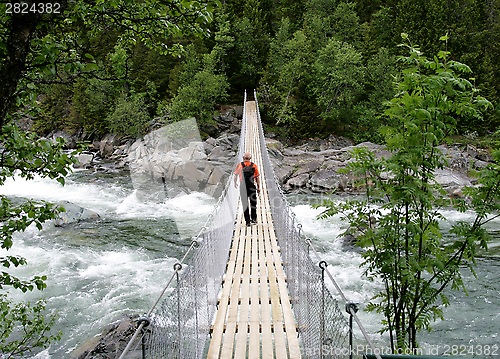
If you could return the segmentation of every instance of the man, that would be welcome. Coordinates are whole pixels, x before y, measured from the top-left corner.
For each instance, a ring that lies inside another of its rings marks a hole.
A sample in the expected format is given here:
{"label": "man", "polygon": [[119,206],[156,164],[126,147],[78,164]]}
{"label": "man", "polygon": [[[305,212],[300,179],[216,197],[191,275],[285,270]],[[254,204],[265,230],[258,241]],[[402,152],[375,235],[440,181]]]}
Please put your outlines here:
{"label": "man", "polygon": [[[260,193],[260,178],[259,180],[260,173],[255,163],[251,162],[252,155],[248,152],[243,155],[243,162],[238,164],[234,173],[234,183],[236,187],[239,179],[240,187],[240,191],[241,199],[244,211],[244,216],[247,227],[252,224],[256,224],[257,218],[256,208],[257,198],[257,194]],[[250,208],[248,207],[250,202]]]}

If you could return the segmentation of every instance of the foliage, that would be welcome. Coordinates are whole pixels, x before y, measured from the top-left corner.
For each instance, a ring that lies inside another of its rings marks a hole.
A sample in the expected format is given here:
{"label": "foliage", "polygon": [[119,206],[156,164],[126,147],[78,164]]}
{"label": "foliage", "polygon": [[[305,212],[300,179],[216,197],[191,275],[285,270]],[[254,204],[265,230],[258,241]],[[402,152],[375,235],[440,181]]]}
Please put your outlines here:
{"label": "foliage", "polygon": [[[159,108],[161,112],[148,111],[151,116],[173,113],[174,117],[199,116],[200,107],[204,121],[211,121],[217,102],[241,100],[243,91],[259,87],[260,102],[267,110],[267,121],[283,126],[289,137],[327,136],[333,131],[360,141],[380,141],[381,137],[366,128],[376,128],[383,123],[381,103],[394,95],[390,84],[396,67],[392,60],[400,51],[396,46],[401,32],[410,33],[426,53],[437,53],[439,34],[449,32],[448,50],[454,53],[454,60],[470,64],[476,76],[473,82],[497,106],[481,119],[477,118],[468,121],[458,118],[457,129],[461,135],[475,130],[480,137],[495,132],[500,125],[499,96],[500,63],[494,60],[500,56],[498,36],[500,6],[495,2],[480,2],[464,0],[416,2],[412,1],[358,0],[347,2],[336,0],[291,1],[251,0],[205,1],[162,2],[152,0],[142,3],[119,0],[92,5],[86,0],[63,2],[64,12],[58,16],[46,14],[32,19],[25,31],[32,34],[29,44],[9,35],[18,18],[3,13],[0,28],[0,51],[2,55],[0,99],[9,99],[11,113],[19,109],[35,118],[36,129],[43,133],[58,129],[98,136],[110,130],[106,118],[116,111],[121,93],[143,95],[149,108]],[[362,76],[349,80],[357,82],[355,91],[349,88],[345,103],[332,95],[330,83],[320,83],[325,74],[314,69],[329,50],[331,58],[348,58],[354,50],[361,59],[348,66],[351,76],[356,65]],[[199,96],[197,86],[213,94],[222,91],[222,96],[203,105],[204,99],[190,100],[190,96]],[[207,66],[207,61],[213,50],[219,54],[214,72]],[[15,48],[24,50],[12,56],[6,55]],[[220,22],[226,22],[226,31],[220,32]],[[226,49],[221,52],[214,48],[223,43]],[[188,52],[182,49],[187,43],[194,47]],[[332,42],[343,43],[342,47],[332,48]],[[150,96],[150,86],[155,87],[155,96]],[[335,104],[331,109],[324,103]],[[17,60],[7,64],[6,59]]]}
{"label": "foliage", "polygon": [[105,120],[107,124],[107,128],[114,133],[119,135],[136,137],[138,136],[145,135],[148,131],[148,125],[150,121],[150,118],[145,101],[144,94],[131,94],[133,95],[122,94],[118,99],[113,112],[108,115]]}
{"label": "foliage", "polygon": [[360,53],[354,49],[351,45],[334,40],[329,40],[325,47],[320,50],[316,59],[313,65],[313,80],[311,83],[311,91],[315,98],[321,110],[321,117],[336,124],[341,124],[346,123],[345,113],[354,105],[363,87],[365,70],[362,61],[362,57]]}
{"label": "foliage", "polygon": [[[73,156],[63,153],[63,141],[59,139],[55,143],[47,140],[38,139],[32,134],[28,134],[11,124],[3,125],[0,137],[0,142],[3,146],[0,150],[0,185],[4,184],[7,179],[16,176],[28,179],[32,179],[36,176],[52,178],[63,184],[65,175],[69,173],[69,166],[74,163]],[[59,338],[60,334],[50,334],[50,329],[56,318],[51,315],[46,316],[44,303],[40,301],[32,305],[28,303],[12,303],[5,294],[1,294],[0,299],[0,310],[2,314],[2,320],[0,324],[0,352],[9,358],[39,347],[43,348],[48,346],[51,341]],[[24,231],[29,227],[33,225],[40,229],[45,221],[56,218],[63,208],[45,202],[39,203],[29,200],[13,200],[2,195],[0,199],[0,247],[8,251],[13,245],[13,238],[16,233]],[[30,279],[22,279],[10,274],[8,269],[28,264],[26,259],[20,256],[7,256],[0,256],[0,263],[4,270],[0,274],[0,289],[5,290],[11,287],[24,292],[36,289],[43,290],[46,286],[46,275],[36,275]]]}
{"label": "foliage", "polygon": [[112,82],[95,79],[88,79],[90,80],[79,79],[73,86],[73,93],[71,110],[70,115],[70,126],[78,127],[89,133],[94,133],[101,135],[109,131],[105,120],[110,114],[114,107],[119,94],[119,89]]}
{"label": "foliage", "polygon": [[[346,169],[355,175],[366,194],[365,199],[352,200],[339,204],[328,201],[323,217],[339,213],[350,223],[347,232],[357,237],[357,244],[365,248],[362,265],[367,278],[381,281],[383,289],[373,297],[367,309],[384,315],[382,332],[389,332],[393,352],[414,350],[418,347],[417,334],[424,329],[430,330],[433,321],[443,317],[442,307],[449,305],[443,290],[448,287],[465,290],[461,275],[460,268],[467,265],[473,272],[477,247],[487,248],[488,236],[482,226],[491,219],[491,212],[497,216],[500,209],[500,162],[491,165],[478,174],[480,186],[465,190],[471,201],[447,199],[445,190],[435,180],[434,171],[446,166],[446,159],[437,147],[450,132],[454,131],[459,118],[466,120],[478,118],[491,104],[479,95],[473,84],[462,76],[470,73],[469,67],[451,59],[448,51],[442,51],[430,60],[416,47],[409,43],[404,35],[409,55],[399,58],[403,66],[394,98],[388,102],[385,115],[389,124],[382,129],[387,149],[392,153],[388,159],[378,158],[366,148],[353,150],[354,161]],[[439,210],[451,206],[460,211],[475,210],[476,218],[472,223],[460,222],[452,225],[448,234],[440,226],[445,219]]]}
{"label": "foliage", "polygon": [[[0,76],[3,80],[0,89],[0,125],[4,123],[7,114],[16,101],[18,107],[33,105],[33,95],[39,83],[56,82],[71,82],[77,77],[87,77],[108,78],[113,71],[120,68],[126,71],[118,71],[113,75],[122,76],[126,75],[127,69],[123,67],[127,52],[139,42],[163,54],[180,54],[182,47],[180,42],[174,40],[186,36],[206,35],[214,7],[219,5],[218,1],[198,1],[184,0],[180,3],[149,0],[139,2],[127,0],[99,1],[95,3],[84,0],[72,1],[59,1],[60,7],[59,13],[50,12],[43,13],[29,12],[25,14],[9,13],[3,9],[0,15],[0,52],[2,60],[0,67]],[[106,55],[114,49],[118,49],[111,58],[106,59]],[[30,8],[34,1],[26,1]]]}
{"label": "foliage", "polygon": [[223,71],[223,60],[228,50],[232,45],[234,39],[229,34],[229,24],[223,16],[219,21],[219,27],[216,37],[216,44],[210,53],[204,55],[201,59],[193,53],[195,48],[191,47],[187,54],[184,71],[180,75],[180,86],[177,94],[173,99],[169,110],[171,119],[175,121],[183,120],[188,118],[195,117],[202,125],[210,122],[213,116],[213,110],[215,106],[226,98],[229,86],[226,75]]}
{"label": "foliage", "polygon": [[276,105],[272,110],[272,114],[276,119],[278,124],[293,126],[297,125],[299,120],[298,116],[298,107],[296,104],[302,90],[307,82],[311,64],[310,51],[310,42],[306,35],[301,31],[297,31],[293,35],[289,33],[290,29],[290,25],[288,21],[284,21],[276,39],[271,45],[268,66],[268,74],[266,80],[268,84],[267,93],[270,102]]}
{"label": "foliage", "polygon": [[[19,303],[15,304],[8,300],[6,294],[0,294],[0,311],[2,318],[0,325],[0,351],[5,359],[17,357],[30,353],[36,348],[46,348],[53,342],[60,339],[62,333],[51,334],[51,328],[57,319],[53,314],[47,317],[45,303],[39,299],[35,304],[25,303]],[[22,337],[18,333],[23,333]]]}

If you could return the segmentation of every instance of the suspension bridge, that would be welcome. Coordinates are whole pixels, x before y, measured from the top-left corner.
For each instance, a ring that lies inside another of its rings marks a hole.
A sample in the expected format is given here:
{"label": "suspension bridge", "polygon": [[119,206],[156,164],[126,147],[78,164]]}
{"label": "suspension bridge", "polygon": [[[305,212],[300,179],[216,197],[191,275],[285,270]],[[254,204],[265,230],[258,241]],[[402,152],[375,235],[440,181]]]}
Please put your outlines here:
{"label": "suspension bridge", "polygon": [[[223,193],[206,223],[192,242],[184,257],[175,265],[172,276],[149,312],[139,319],[137,330],[120,357],[125,359],[130,352],[139,347],[143,358],[207,358],[211,359],[222,358],[352,358],[353,336],[352,324],[355,320],[363,337],[362,344],[373,346],[356,314],[356,305],[348,301],[310,241],[302,232],[275,177],[266,148],[256,94],[250,102],[245,94],[241,136],[235,165],[241,161],[243,153],[250,152],[260,171],[261,192],[257,202],[258,224],[246,227],[238,189],[234,184],[234,173],[230,176]],[[333,297],[324,281],[329,276],[343,303]]]}

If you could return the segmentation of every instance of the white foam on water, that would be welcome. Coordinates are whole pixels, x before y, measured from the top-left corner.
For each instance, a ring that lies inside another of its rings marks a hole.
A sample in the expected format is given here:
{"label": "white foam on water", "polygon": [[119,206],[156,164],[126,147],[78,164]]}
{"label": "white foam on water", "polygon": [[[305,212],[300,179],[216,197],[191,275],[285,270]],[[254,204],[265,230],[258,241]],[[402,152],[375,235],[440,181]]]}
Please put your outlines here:
{"label": "white foam on water", "polygon": [[[55,357],[61,357],[61,350],[69,350],[98,333],[104,327],[118,318],[130,313],[135,313],[141,308],[145,313],[159,294],[167,279],[173,272],[172,267],[176,260],[172,258],[154,258],[145,251],[117,246],[112,250],[104,250],[83,246],[65,247],[62,243],[54,247],[49,238],[32,238],[29,233],[24,233],[15,239],[14,244],[8,255],[21,255],[27,259],[28,265],[17,268],[10,272],[22,278],[29,278],[34,275],[47,275],[47,290],[24,293],[10,290],[13,299],[33,301],[39,298],[45,299],[50,312],[55,313],[60,317],[55,328],[64,332],[62,341],[53,345],[57,353]],[[42,353],[38,358],[47,358]],[[0,256],[7,254],[0,251]]]}
{"label": "white foam on water", "polygon": [[68,201],[86,208],[91,209],[99,213],[115,210],[117,206],[130,191],[130,190],[117,185],[104,184],[100,183],[79,183],[67,178],[64,186],[57,181],[37,176],[32,180],[27,180],[18,176],[6,180],[4,185],[0,186],[0,194],[8,196],[14,196],[37,200],[43,200],[51,202],[59,202]]}
{"label": "white foam on water", "polygon": [[188,194],[182,194],[173,198],[167,199],[162,202],[143,202],[137,195],[137,190],[135,190],[129,195],[116,207],[116,213],[126,218],[155,218],[168,216],[181,219],[184,218],[198,218],[201,216],[208,216],[214,207],[215,201],[212,197],[203,193],[195,192]]}
{"label": "white foam on water", "polygon": [[[33,301],[39,298],[46,299],[48,311],[60,316],[54,329],[63,331],[63,340],[38,354],[37,358],[60,358],[86,340],[97,334],[108,324],[127,314],[147,311],[155,300],[172,274],[176,259],[165,254],[140,248],[140,242],[130,244],[120,240],[120,233],[113,234],[113,239],[104,238],[101,245],[99,239],[99,227],[92,228],[95,238],[87,242],[83,233],[76,237],[70,232],[83,230],[80,226],[57,229],[47,224],[41,232],[31,225],[25,232],[16,235],[13,247],[8,251],[0,250],[0,256],[19,255],[27,259],[29,265],[9,270],[11,274],[27,279],[35,275],[47,275],[47,290],[24,293],[16,290],[9,290],[13,300],[26,300]],[[193,193],[181,196],[159,203],[139,201],[133,190],[103,181],[80,183],[67,178],[65,187],[55,181],[38,177],[30,181],[17,177],[9,180],[0,188],[0,194],[49,201],[68,201],[97,212],[106,220],[144,220],[152,225],[148,220],[175,219],[176,223],[191,234],[199,230],[213,208],[216,200],[202,193]],[[179,246],[180,253],[185,249]],[[159,238],[168,237],[168,233]]]}
{"label": "white foam on water", "polygon": [[205,223],[209,215],[213,210],[216,202],[214,198],[206,194],[198,192],[194,192],[189,194],[182,194],[159,203],[153,202],[142,202],[137,195],[137,191],[134,191],[121,202],[115,211],[119,216],[125,218],[142,218],[146,219],[167,217],[175,221],[180,238],[189,238],[195,235]]}

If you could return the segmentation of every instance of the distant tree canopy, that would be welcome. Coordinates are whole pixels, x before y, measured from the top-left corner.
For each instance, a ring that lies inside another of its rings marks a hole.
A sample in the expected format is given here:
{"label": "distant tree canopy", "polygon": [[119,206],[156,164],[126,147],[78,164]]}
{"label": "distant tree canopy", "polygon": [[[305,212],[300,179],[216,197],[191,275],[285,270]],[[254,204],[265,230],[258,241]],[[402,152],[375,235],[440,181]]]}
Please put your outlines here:
{"label": "distant tree canopy", "polygon": [[[75,1],[61,0],[56,3],[44,1],[24,1],[19,8],[4,4],[0,16],[0,56],[2,60],[0,68],[0,125],[5,122],[7,114],[15,107],[30,106],[33,102],[33,90],[42,85],[72,84],[76,78],[107,80],[116,80],[115,86],[125,86],[135,77],[129,74],[134,67],[134,52],[141,45],[161,55],[179,53],[182,40],[192,36],[206,34],[216,1],[172,1],[146,0],[142,1],[122,0],[91,1],[79,0]],[[42,88],[50,95],[53,86]],[[157,69],[150,68],[149,73]],[[140,57],[137,52],[135,58]]]}
{"label": "distant tree canopy", "polygon": [[[195,116],[200,122],[211,122],[219,103],[241,102],[243,91],[257,88],[265,122],[275,127],[286,138],[293,139],[337,133],[351,137],[357,141],[382,139],[372,129],[386,124],[381,116],[384,103],[394,95],[394,77],[400,69],[396,59],[401,54],[400,33],[408,33],[424,54],[438,53],[440,36],[448,35],[448,49],[456,60],[468,64],[476,76],[472,81],[485,97],[491,100],[495,107],[480,120],[458,120],[457,133],[482,135],[495,132],[500,124],[500,62],[500,3],[496,1],[455,0],[403,1],[386,0],[368,1],[311,0],[277,1],[270,0],[184,1],[145,1],[117,0],[92,2],[87,0],[65,1],[61,2],[61,14],[0,14],[0,52],[2,59],[0,93],[0,119],[21,109],[20,117],[30,109],[37,131],[44,132],[62,128],[71,131],[84,131],[90,136],[120,130],[120,126],[109,126],[118,117],[139,118],[138,133],[144,132],[149,123],[144,117],[170,119]],[[125,97],[143,107],[119,111]],[[189,44],[189,52],[180,50]]]}

